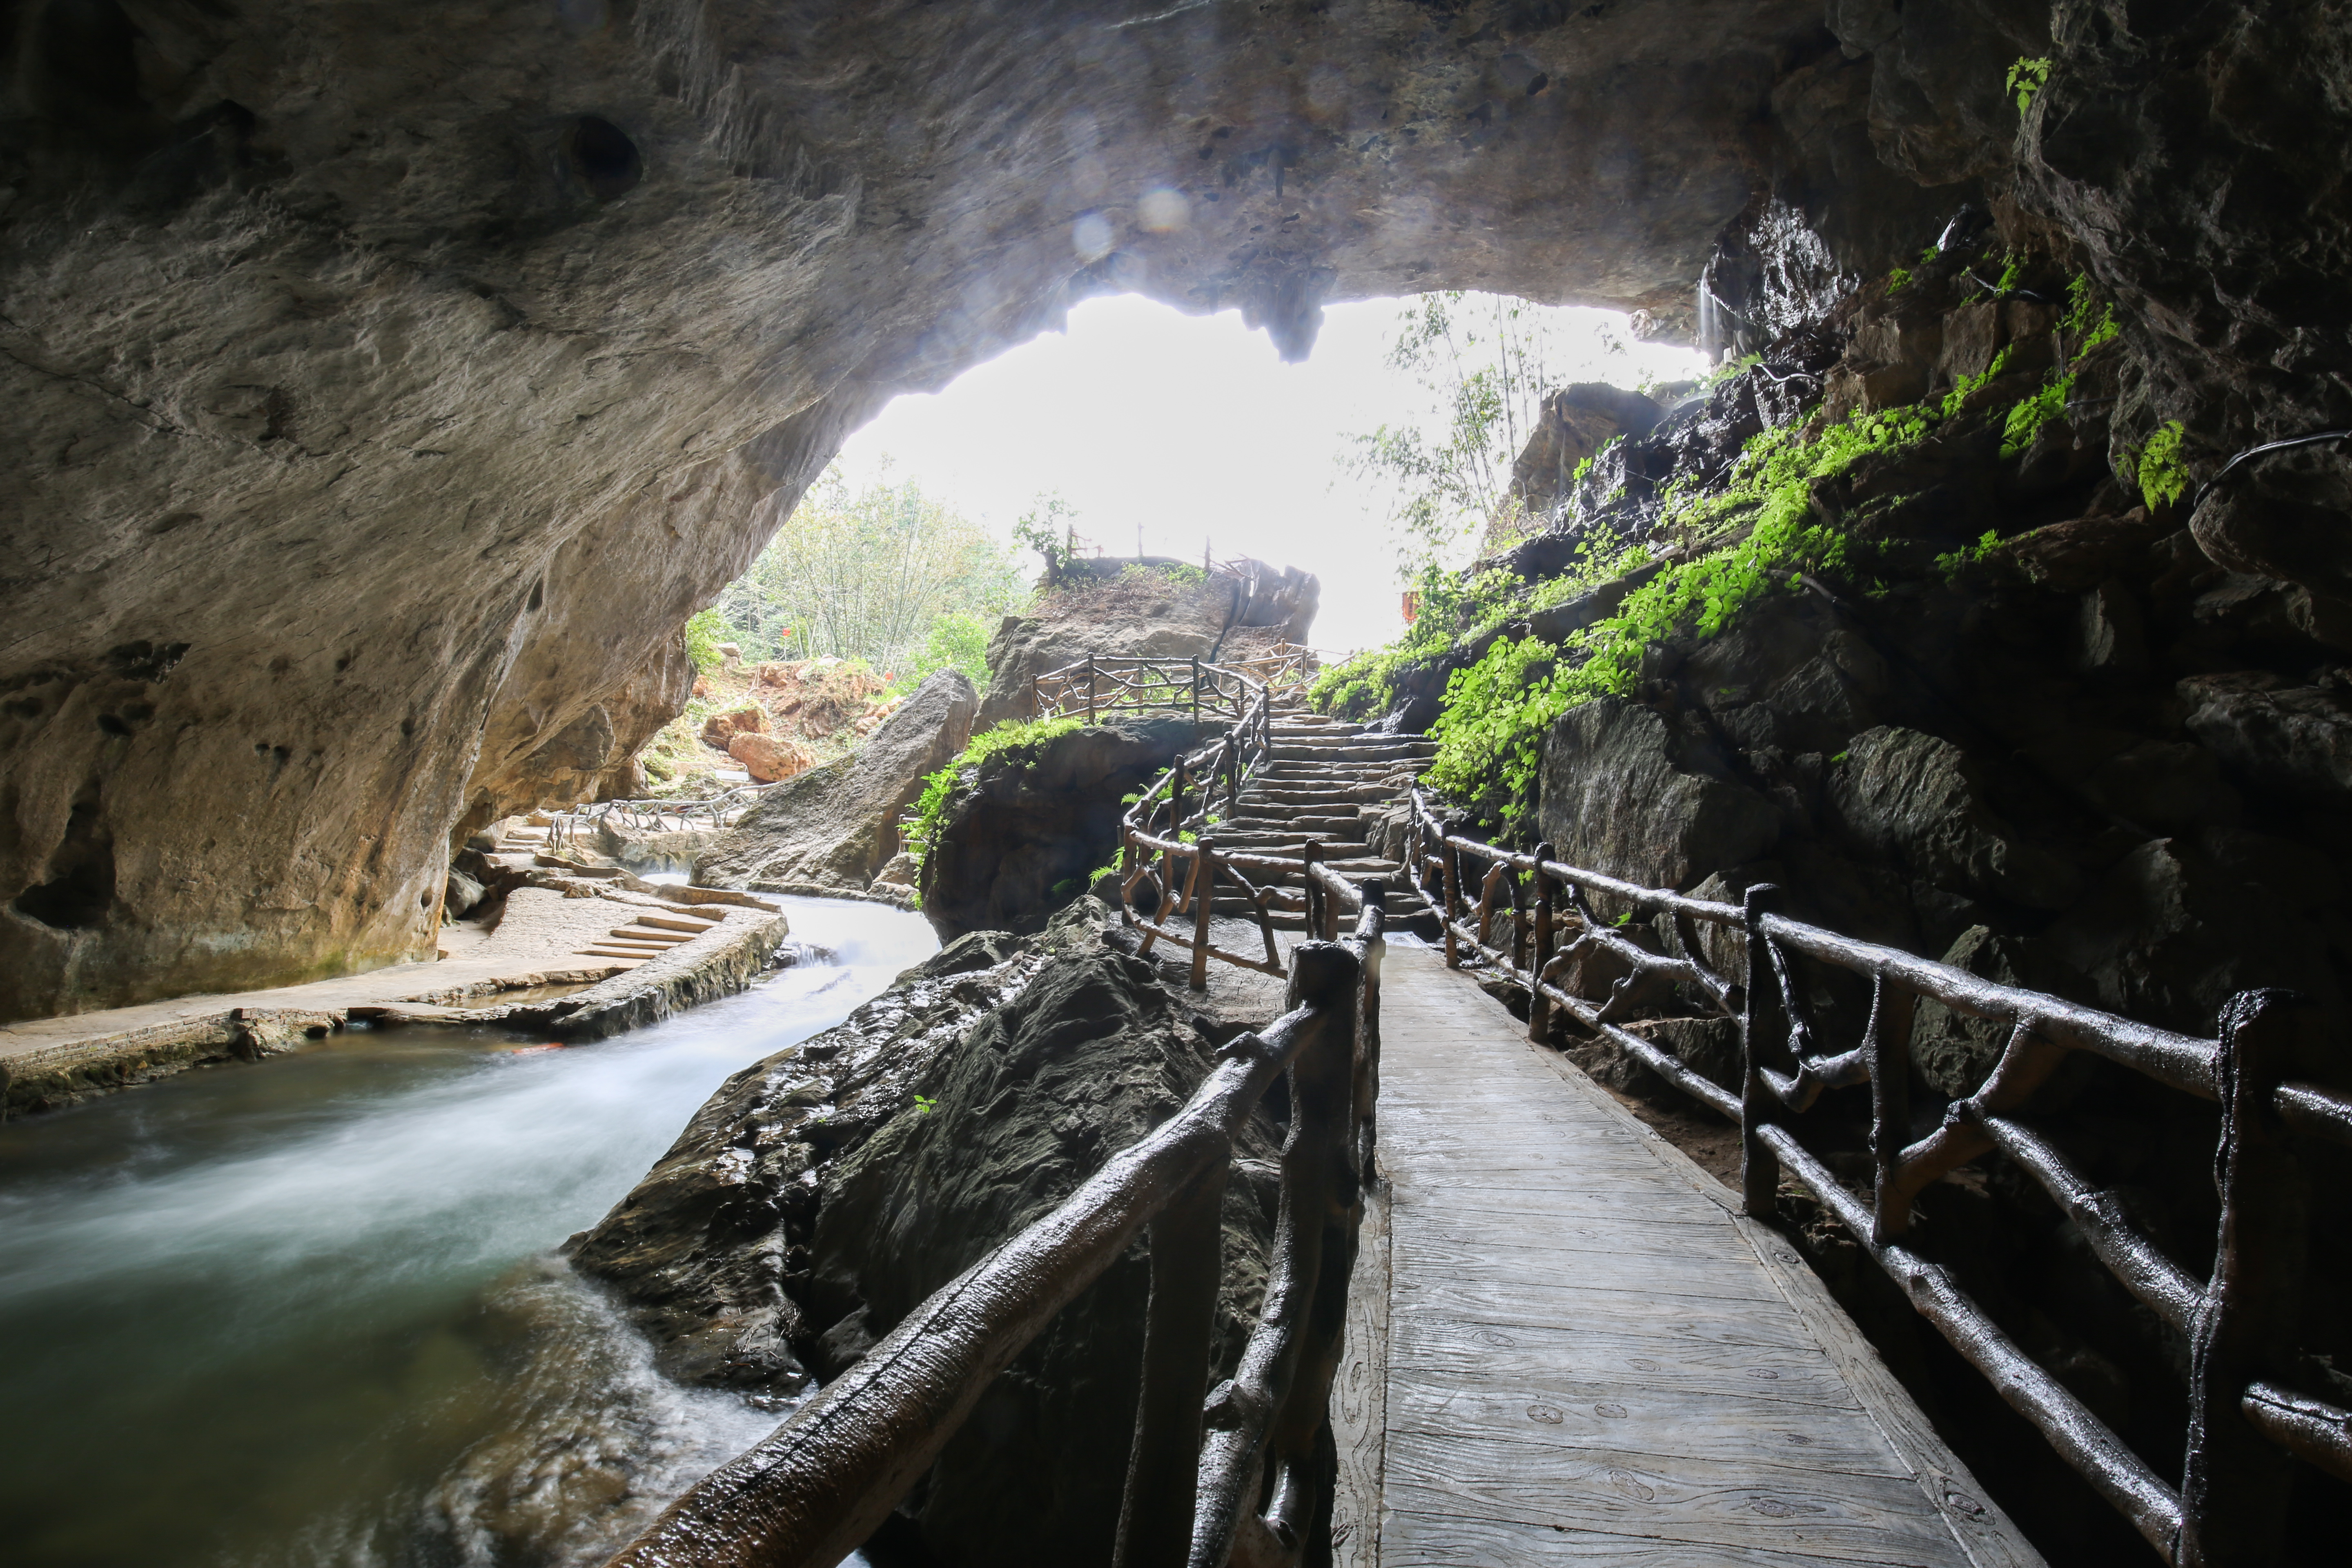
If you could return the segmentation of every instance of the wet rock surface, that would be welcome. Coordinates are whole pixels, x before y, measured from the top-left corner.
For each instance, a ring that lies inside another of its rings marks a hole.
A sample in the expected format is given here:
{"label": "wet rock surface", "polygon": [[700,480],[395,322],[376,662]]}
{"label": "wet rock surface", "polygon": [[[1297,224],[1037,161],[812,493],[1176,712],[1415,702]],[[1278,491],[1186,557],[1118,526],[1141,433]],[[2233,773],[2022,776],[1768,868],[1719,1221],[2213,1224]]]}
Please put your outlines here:
{"label": "wet rock surface", "polygon": [[1005,749],[970,770],[950,796],[919,876],[922,913],[944,941],[986,930],[1037,931],[1055,911],[1081,897],[1117,854],[1126,797],[1146,787],[1176,759],[1223,728],[1178,719],[1153,719],[1078,729],[1031,745]]}
{"label": "wet rock surface", "polygon": [[[730,1078],[642,1184],[596,1227],[567,1244],[575,1268],[609,1286],[656,1343],[657,1365],[686,1381],[783,1394],[839,1372],[937,1288],[1068,1195],[1108,1158],[1174,1112],[1212,1066],[1212,1047],[1152,968],[1106,941],[1109,912],[1088,900],[1034,938],[978,931],[952,942],[837,1026]],[[961,1565],[1107,1559],[1129,1443],[1149,1273],[1140,1244],[1066,1310],[991,1389],[874,1548]],[[1224,1208],[1227,1265],[1213,1361],[1229,1371],[1256,1310],[1275,1205],[1275,1129],[1253,1123]]]}

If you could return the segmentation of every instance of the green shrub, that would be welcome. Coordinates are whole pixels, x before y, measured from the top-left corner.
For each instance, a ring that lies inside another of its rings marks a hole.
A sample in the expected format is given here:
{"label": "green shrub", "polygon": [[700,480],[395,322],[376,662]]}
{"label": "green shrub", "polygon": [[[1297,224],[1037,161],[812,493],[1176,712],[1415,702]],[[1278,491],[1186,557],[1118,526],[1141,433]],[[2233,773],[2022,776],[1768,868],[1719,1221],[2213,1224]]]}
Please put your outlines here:
{"label": "green shrub", "polygon": [[948,801],[962,777],[992,758],[1025,749],[1034,750],[1057,737],[1083,728],[1083,720],[1073,715],[1000,725],[975,737],[959,757],[926,777],[923,789],[913,809],[913,818],[903,829],[904,847],[919,864],[926,858]]}
{"label": "green shrub", "polygon": [[991,675],[985,658],[991,630],[978,616],[961,613],[943,614],[933,622],[919,650],[914,655],[909,666],[909,681],[916,683],[942,668],[959,668],[982,691],[989,686]]}
{"label": "green shrub", "polygon": [[716,607],[708,607],[695,613],[684,626],[689,658],[698,674],[707,674],[719,668],[722,658],[718,651],[718,644],[731,639],[731,629]]}
{"label": "green shrub", "polygon": [[2014,96],[2016,106],[2021,116],[2027,112],[2032,100],[2046,84],[2052,68],[2052,60],[2048,58],[2021,58],[2010,68],[2005,79],[2005,89]]}
{"label": "green shrub", "polygon": [[2190,480],[2183,458],[2184,426],[2177,420],[2163,425],[2150,435],[2137,461],[2137,478],[2146,503],[2150,509],[2179,500],[2189,490]]}

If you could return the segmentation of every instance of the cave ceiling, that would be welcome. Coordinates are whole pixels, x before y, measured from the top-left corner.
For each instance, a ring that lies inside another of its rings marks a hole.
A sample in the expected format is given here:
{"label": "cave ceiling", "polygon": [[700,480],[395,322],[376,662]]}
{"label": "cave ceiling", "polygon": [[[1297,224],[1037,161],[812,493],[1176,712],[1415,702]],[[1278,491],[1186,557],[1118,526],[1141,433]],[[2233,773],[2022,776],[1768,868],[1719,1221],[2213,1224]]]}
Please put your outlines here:
{"label": "cave ceiling", "polygon": [[[2111,92],[2059,170],[2016,180],[2004,62],[2053,46],[2050,8],[1990,0],[1933,6],[1820,0],[823,5],[558,0],[456,9],[340,0],[16,0],[0,12],[0,408],[16,460],[0,502],[0,1018],[308,976],[430,953],[448,836],[471,807],[510,797],[555,740],[596,734],[595,711],[754,555],[846,433],[898,392],[933,388],[1101,292],[1137,291],[1194,313],[1238,308],[1292,358],[1309,353],[1324,302],[1454,287],[1643,311],[1648,331],[1687,334],[1695,281],[1719,241],[1777,197],[1820,231],[1841,267],[1882,268],[1958,201],[2032,195],[2062,234],[2103,224],[2102,265],[2148,314],[2179,293],[2186,262],[2135,255],[2126,242],[2155,175],[2131,115],[2231,40],[2241,7],[2203,7],[2168,55],[2130,32],[2153,7],[2063,4],[2053,113],[2090,114],[2070,62]],[[2244,320],[2227,306],[2173,309],[2189,340],[2226,335]],[[2328,53],[2296,66],[2329,124]],[[2219,230],[2175,223],[2192,249]]]}

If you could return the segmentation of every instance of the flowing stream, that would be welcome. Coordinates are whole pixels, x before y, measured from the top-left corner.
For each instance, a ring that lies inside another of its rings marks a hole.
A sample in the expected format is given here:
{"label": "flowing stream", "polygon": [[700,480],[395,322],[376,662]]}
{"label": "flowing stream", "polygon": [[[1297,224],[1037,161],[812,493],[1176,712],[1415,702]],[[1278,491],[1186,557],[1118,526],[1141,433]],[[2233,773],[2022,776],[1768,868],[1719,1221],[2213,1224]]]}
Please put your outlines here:
{"label": "flowing stream", "polygon": [[832,1025],[937,945],[921,918],[871,905],[788,898],[795,937],[830,949],[835,960],[782,971],[750,991],[623,1037],[567,1049],[498,1029],[351,1030],[286,1059],[207,1068],[0,1130],[0,1533],[10,1568],[474,1564],[536,1568],[598,1562],[684,1487],[773,1427],[779,1405],[667,1383],[614,1309],[551,1255],[630,1189],[719,1082],[739,1068]]}

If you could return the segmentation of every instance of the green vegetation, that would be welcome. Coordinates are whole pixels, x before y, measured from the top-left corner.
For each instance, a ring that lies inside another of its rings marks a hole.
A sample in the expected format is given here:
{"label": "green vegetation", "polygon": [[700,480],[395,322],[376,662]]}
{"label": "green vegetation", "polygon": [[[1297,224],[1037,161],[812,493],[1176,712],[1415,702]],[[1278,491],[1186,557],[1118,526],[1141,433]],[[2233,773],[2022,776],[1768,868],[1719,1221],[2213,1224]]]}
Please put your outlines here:
{"label": "green vegetation", "polygon": [[[2078,274],[2068,283],[2069,309],[2059,323],[2062,331],[2078,337],[2077,356],[2119,337],[2121,330],[2112,303],[2097,300],[2095,287],[2086,274]],[[2095,319],[2092,313],[2095,304],[2100,310]]]}
{"label": "green vegetation", "polygon": [[926,855],[948,801],[962,776],[992,758],[1025,749],[1033,750],[1057,737],[1083,728],[1081,717],[1065,716],[1002,725],[976,736],[959,757],[926,777],[924,788],[915,805],[912,820],[903,826],[905,847],[919,864]]}
{"label": "green vegetation", "polygon": [[916,1093],[911,1096],[919,1115],[928,1115],[936,1108],[937,1100],[935,1097],[929,1097],[919,1093]]}
{"label": "green vegetation", "polygon": [[2150,509],[2178,501],[2188,491],[2191,481],[2183,458],[2184,426],[2177,420],[2159,426],[2148,437],[2137,460],[2137,479],[2146,503]]}
{"label": "green vegetation", "polygon": [[1050,580],[1057,577],[1064,564],[1071,558],[1072,522],[1077,512],[1057,494],[1041,492],[1031,510],[1016,521],[1012,531],[1016,542],[1037,552],[1043,560],[1045,576]]}
{"label": "green vegetation", "polygon": [[919,650],[914,654],[908,665],[907,679],[916,683],[940,669],[952,668],[962,671],[976,688],[985,690],[991,677],[985,658],[991,629],[978,616],[961,612],[946,612],[933,622]]}
{"label": "green vegetation", "polygon": [[1410,302],[1386,360],[1391,367],[1412,375],[1443,403],[1444,425],[1433,437],[1412,426],[1389,426],[1348,438],[1352,450],[1339,460],[1347,473],[1388,480],[1398,497],[1390,520],[1399,527],[1399,575],[1412,581],[1499,518],[1507,523],[1517,517],[1517,500],[1509,493],[1513,463],[1533,431],[1547,384],[1545,333],[1528,301],[1499,296],[1477,298],[1454,291],[1423,295]]}
{"label": "green vegetation", "polygon": [[[1998,531],[1988,530],[1975,543],[1962,546],[1959,550],[1937,556],[1936,567],[1948,582],[1957,578],[1969,567],[1981,561],[2000,544]],[[1843,761],[1845,753],[1840,752],[1832,761]]]}
{"label": "green vegetation", "polygon": [[2005,79],[2005,89],[2014,96],[2017,109],[2021,117],[2027,112],[2033,99],[2046,84],[2052,68],[2052,60],[2048,58],[2021,58],[2010,68]]}
{"label": "green vegetation", "polygon": [[932,645],[935,625],[949,616],[986,622],[1026,601],[1028,585],[1013,555],[978,526],[924,493],[914,481],[892,484],[886,478],[853,492],[838,469],[829,469],[806,496],[751,569],[723,592],[716,609],[725,623],[723,637],[739,643],[748,662],[826,656],[865,659],[880,670],[900,672],[915,666]]}
{"label": "green vegetation", "polygon": [[1897,267],[1891,269],[1887,275],[1887,287],[1890,295],[1906,288],[1913,281],[1913,275],[1907,268]]}
{"label": "green vegetation", "polygon": [[722,659],[717,648],[722,641],[730,640],[731,628],[715,605],[696,612],[686,623],[685,633],[689,658],[698,674],[706,674],[719,667]]}

